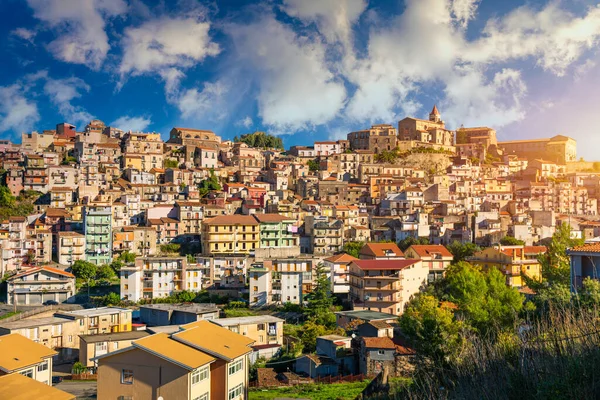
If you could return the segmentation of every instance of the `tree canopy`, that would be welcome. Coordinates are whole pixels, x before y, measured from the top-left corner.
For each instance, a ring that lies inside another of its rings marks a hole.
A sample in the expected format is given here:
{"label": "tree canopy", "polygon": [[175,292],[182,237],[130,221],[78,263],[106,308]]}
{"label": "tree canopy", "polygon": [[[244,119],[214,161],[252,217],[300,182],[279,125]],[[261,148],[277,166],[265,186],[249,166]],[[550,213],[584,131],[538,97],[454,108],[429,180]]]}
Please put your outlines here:
{"label": "tree canopy", "polygon": [[73,263],[72,268],[72,272],[75,277],[81,279],[85,281],[95,279],[97,272],[97,267],[95,264],[82,260],[78,260]]}
{"label": "tree canopy", "polygon": [[409,236],[397,243],[398,246],[403,252],[407,250],[410,246],[415,245],[426,245],[430,244],[429,239],[425,237],[413,238],[415,237]]}
{"label": "tree canopy", "polygon": [[198,186],[200,196],[204,196],[211,191],[217,191],[222,189],[221,185],[213,169],[210,170],[210,175],[208,178],[201,181]]}
{"label": "tree canopy", "polygon": [[468,257],[473,256],[477,252],[481,250],[481,248],[475,244],[471,242],[464,243],[464,244],[458,241],[454,241],[447,247],[450,252],[453,256],[453,262],[456,263],[464,260]]}
{"label": "tree canopy", "polygon": [[521,240],[515,238],[511,236],[505,236],[500,240],[500,244],[503,245],[508,246],[525,245],[525,242]]}
{"label": "tree canopy", "polygon": [[309,160],[308,159],[307,164],[309,168],[309,171],[319,171],[320,167],[319,162],[316,160]]}
{"label": "tree canopy", "polygon": [[262,132],[257,131],[257,132],[240,135],[242,137],[234,136],[234,142],[240,142],[245,143],[249,146],[259,148],[267,148],[284,149],[283,142],[281,138]]}
{"label": "tree canopy", "polygon": [[344,243],[343,250],[346,253],[356,258],[359,258],[359,253],[364,244],[364,242],[349,241]]}

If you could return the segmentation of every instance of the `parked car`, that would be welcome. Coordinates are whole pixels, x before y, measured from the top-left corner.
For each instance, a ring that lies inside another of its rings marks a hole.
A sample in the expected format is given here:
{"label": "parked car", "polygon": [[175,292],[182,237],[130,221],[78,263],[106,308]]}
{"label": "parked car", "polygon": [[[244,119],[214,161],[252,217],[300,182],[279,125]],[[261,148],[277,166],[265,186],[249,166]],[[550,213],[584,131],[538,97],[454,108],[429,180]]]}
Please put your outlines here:
{"label": "parked car", "polygon": [[58,305],[59,303],[57,301],[53,300],[47,300],[47,301],[42,304],[47,306],[50,305]]}
{"label": "parked car", "polygon": [[61,383],[63,380],[64,379],[60,376],[53,376],[52,379],[52,384],[56,385],[57,384]]}

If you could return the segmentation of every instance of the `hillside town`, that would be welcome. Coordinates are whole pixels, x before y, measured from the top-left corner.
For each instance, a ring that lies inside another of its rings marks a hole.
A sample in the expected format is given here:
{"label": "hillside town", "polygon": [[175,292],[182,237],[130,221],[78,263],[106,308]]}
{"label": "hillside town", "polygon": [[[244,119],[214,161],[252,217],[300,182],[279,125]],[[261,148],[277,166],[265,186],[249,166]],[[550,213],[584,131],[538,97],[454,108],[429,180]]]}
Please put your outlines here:
{"label": "hillside town", "polygon": [[[5,303],[0,321],[0,398],[77,398],[55,372],[64,364],[75,380],[95,382],[89,389],[99,399],[252,399],[252,388],[340,381],[354,382],[379,377],[408,378],[420,348],[410,340],[409,329],[397,321],[415,307],[413,299],[445,279],[446,271],[466,263],[478,267],[478,274],[499,270],[506,291],[530,300],[538,294],[534,283],[544,279],[542,260],[554,238],[567,229],[568,239],[578,243],[562,253],[570,265],[570,290],[577,293],[588,277],[597,278],[600,259],[600,164],[577,159],[577,141],[565,135],[500,142],[493,127],[447,127],[436,105],[426,119],[407,117],[393,124],[379,124],[347,134],[345,139],[316,141],[310,146],[293,145],[285,149],[280,138],[257,131],[229,140],[208,129],[173,127],[170,132],[126,132],[93,119],[79,132],[73,124],[61,123],[53,129],[23,133],[20,144],[0,140],[0,265]],[[461,311],[460,301],[441,301],[443,312]]]}

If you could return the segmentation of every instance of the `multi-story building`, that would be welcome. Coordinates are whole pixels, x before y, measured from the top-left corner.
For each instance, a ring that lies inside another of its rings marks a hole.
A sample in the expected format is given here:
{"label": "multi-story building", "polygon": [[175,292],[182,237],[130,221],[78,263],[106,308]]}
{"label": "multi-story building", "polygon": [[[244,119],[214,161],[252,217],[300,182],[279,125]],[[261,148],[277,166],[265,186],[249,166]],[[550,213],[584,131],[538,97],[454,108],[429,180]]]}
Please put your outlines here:
{"label": "multi-story building", "polygon": [[177,211],[177,216],[181,224],[181,234],[191,237],[192,236],[199,237],[201,233],[202,223],[204,216],[204,207],[200,202],[188,201],[175,201],[175,207]]}
{"label": "multi-story building", "polygon": [[162,304],[148,304],[140,306],[140,318],[141,322],[151,327],[153,326],[182,325],[202,320],[211,320],[218,319],[220,315],[220,309],[214,304],[206,303]]}
{"label": "multi-story building", "polygon": [[250,307],[262,307],[267,306],[273,303],[272,278],[271,270],[262,263],[255,263],[248,269],[249,287],[249,303]]}
{"label": "multi-story building", "polygon": [[276,214],[254,214],[254,218],[258,221],[260,234],[260,248],[284,248],[297,247],[299,242],[299,237],[293,233],[297,233],[296,223],[295,219]]}
{"label": "multi-story building", "polygon": [[541,158],[561,164],[569,162],[576,161],[576,141],[568,136],[558,135],[551,138],[538,139],[518,140],[498,142],[498,147],[507,155],[516,155],[520,157],[535,158]]}
{"label": "multi-story building", "polygon": [[418,259],[422,261],[425,266],[429,269],[428,281],[431,282],[443,278],[446,270],[451,264],[453,260],[453,256],[445,246],[439,245],[411,245],[404,253],[406,259]]}
{"label": "multi-story building", "polygon": [[26,164],[23,181],[23,190],[31,190],[46,193],[48,189],[48,170],[43,157],[35,154],[26,155]]}
{"label": "multi-story building", "polygon": [[[148,133],[130,132],[125,134],[122,147],[125,158],[134,155],[141,157],[139,169],[143,171],[148,172],[154,168],[163,168],[163,142],[159,133]],[[125,164],[124,167],[128,167],[130,165]]]}
{"label": "multi-story building", "polygon": [[82,234],[72,231],[63,231],[57,233],[57,237],[56,241],[57,245],[56,250],[58,263],[62,265],[71,265],[78,260],[85,260],[86,256],[85,252],[86,244],[86,236]]}
{"label": "multi-story building", "polygon": [[30,305],[40,305],[48,301],[55,301],[60,303],[69,301],[75,295],[75,277],[71,273],[58,269],[45,266],[40,267],[33,267],[22,270],[17,274],[7,279],[7,304]]}
{"label": "multi-story building", "polygon": [[68,311],[60,311],[55,313],[55,317],[60,317],[76,321],[80,328],[80,334],[89,334],[112,333],[132,331],[132,309],[113,307],[100,307],[96,308]]}
{"label": "multi-story building", "polygon": [[226,254],[250,254],[260,246],[260,238],[259,223],[253,216],[245,215],[228,215],[226,216],[218,216],[204,221],[202,228],[202,250],[205,255]]}
{"label": "multi-story building", "polygon": [[420,260],[387,259],[387,260],[371,259],[367,260],[355,260],[350,263],[350,295],[354,302],[354,310],[369,310],[383,312],[398,315],[402,314],[405,306],[413,295],[417,293],[427,282],[429,270]]}
{"label": "multi-story building", "polygon": [[323,260],[324,267],[329,271],[331,286],[331,293],[343,295],[347,296],[350,292],[349,265],[352,261],[358,260],[356,258],[348,254],[344,253],[332,256]]}
{"label": "multi-story building", "polygon": [[18,334],[9,334],[0,337],[0,377],[9,374],[19,374],[52,387],[52,381],[53,358],[57,353],[43,345],[38,343]]}
{"label": "multi-story building", "polygon": [[247,337],[255,342],[253,348],[254,351],[250,357],[250,361],[253,363],[259,358],[264,358],[269,359],[279,352],[283,344],[283,327],[285,320],[271,315],[263,315],[259,316],[253,316],[230,318],[224,318],[211,320],[212,322],[233,332]]}
{"label": "multi-story building", "polygon": [[199,400],[236,400],[247,399],[248,393],[249,355],[252,351],[253,340],[207,321],[200,321],[181,326],[181,330],[171,334],[161,333],[149,336],[132,342],[132,346],[122,350],[98,357],[98,398],[153,398],[157,392],[165,398]]}
{"label": "multi-story building", "polygon": [[85,254],[86,261],[92,262],[97,265],[107,264],[112,261],[112,210],[110,206],[86,206],[84,210]]}
{"label": "multi-story building", "polygon": [[[278,304],[290,303],[297,304],[303,304],[304,295],[310,293],[312,289],[313,279],[313,272],[315,260],[311,258],[292,258],[288,259],[279,259],[271,260],[272,264],[272,271],[271,275],[272,281],[271,287],[272,301]],[[253,285],[251,283],[251,296],[255,293]]]}
{"label": "multi-story building", "polygon": [[[142,299],[151,299],[155,298],[166,297],[177,291],[186,289],[186,274],[187,262],[185,257],[137,257],[134,264],[123,266],[120,271],[121,289],[121,298],[136,302]],[[198,291],[202,288],[193,288],[192,290]]]}
{"label": "multi-story building", "polygon": [[143,338],[151,334],[146,331],[141,330],[139,331],[134,331],[114,333],[109,333],[86,335],[79,335],[79,360],[86,368],[96,368],[97,364],[94,358],[129,347],[133,341]]}
{"label": "multi-story building", "polygon": [[351,150],[368,150],[377,154],[384,150],[392,150],[396,149],[397,143],[397,130],[392,125],[386,124],[377,124],[379,125],[374,125],[369,129],[349,133],[347,136]]}
{"label": "multi-story building", "polygon": [[538,260],[538,256],[547,250],[545,246],[494,246],[482,250],[474,254],[469,260],[470,263],[481,266],[485,269],[496,268],[505,274],[507,286],[519,288],[525,286],[522,276],[524,274],[533,279],[541,279],[541,267]]}
{"label": "multi-story building", "polygon": [[434,106],[429,116],[429,120],[425,120],[408,117],[398,122],[398,136],[400,141],[414,141],[424,143],[429,143],[437,146],[441,148],[447,147],[448,148],[453,147],[454,143],[454,132],[445,129],[445,124],[436,106]]}

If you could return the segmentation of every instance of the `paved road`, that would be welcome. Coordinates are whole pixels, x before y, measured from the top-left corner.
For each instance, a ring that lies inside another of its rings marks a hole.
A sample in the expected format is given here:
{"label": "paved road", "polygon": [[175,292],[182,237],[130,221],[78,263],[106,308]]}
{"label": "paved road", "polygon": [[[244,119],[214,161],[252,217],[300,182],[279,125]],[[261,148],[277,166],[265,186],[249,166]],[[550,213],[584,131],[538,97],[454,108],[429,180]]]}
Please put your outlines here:
{"label": "paved road", "polygon": [[59,389],[72,394],[76,396],[77,399],[97,399],[97,381],[66,381],[66,380],[54,386]]}

